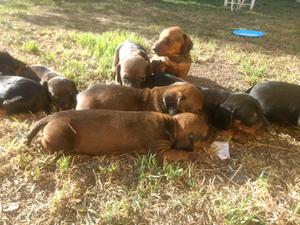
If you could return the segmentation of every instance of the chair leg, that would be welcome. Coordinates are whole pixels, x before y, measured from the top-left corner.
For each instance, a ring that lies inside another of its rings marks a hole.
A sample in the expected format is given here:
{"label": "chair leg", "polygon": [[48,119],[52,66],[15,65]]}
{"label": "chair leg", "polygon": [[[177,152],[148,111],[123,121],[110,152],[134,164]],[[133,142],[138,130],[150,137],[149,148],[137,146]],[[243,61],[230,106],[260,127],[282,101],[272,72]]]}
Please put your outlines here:
{"label": "chair leg", "polygon": [[254,6],[255,2],[255,0],[251,0],[250,10],[252,10]]}

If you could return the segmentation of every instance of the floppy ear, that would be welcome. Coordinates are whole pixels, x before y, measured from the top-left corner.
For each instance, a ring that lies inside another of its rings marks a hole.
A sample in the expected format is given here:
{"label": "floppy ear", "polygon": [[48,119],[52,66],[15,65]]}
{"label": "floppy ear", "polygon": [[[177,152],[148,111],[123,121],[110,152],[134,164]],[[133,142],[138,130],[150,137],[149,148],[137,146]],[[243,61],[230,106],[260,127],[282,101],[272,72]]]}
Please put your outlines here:
{"label": "floppy ear", "polygon": [[216,127],[220,129],[227,130],[231,128],[233,120],[234,110],[231,110],[226,108],[222,106],[219,106],[219,107],[216,111],[214,115],[213,122]]}
{"label": "floppy ear", "polygon": [[185,34],[183,36],[185,41],[184,42],[184,43],[181,49],[181,53],[184,54],[188,53],[192,48],[193,47],[193,43],[190,37]]}
{"label": "floppy ear", "polygon": [[115,81],[121,85],[122,85],[122,81],[120,73],[121,67],[121,66],[119,63],[116,67],[115,74]]}
{"label": "floppy ear", "polygon": [[163,103],[167,113],[172,116],[175,116],[173,115],[177,114],[181,100],[183,100],[183,96],[181,92],[170,92],[172,93],[167,93],[163,95]]}

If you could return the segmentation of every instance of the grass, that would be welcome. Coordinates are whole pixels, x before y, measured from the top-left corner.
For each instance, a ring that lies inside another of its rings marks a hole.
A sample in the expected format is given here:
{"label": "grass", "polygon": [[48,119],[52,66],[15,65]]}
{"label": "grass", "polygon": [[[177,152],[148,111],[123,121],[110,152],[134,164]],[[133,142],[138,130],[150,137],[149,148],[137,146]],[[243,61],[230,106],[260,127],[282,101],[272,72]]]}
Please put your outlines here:
{"label": "grass", "polygon": [[[30,147],[22,145],[22,139],[34,122],[46,115],[42,114],[32,115],[20,115],[13,117],[1,117],[0,147],[0,224],[219,224],[300,224],[300,192],[299,165],[300,129],[274,126],[275,134],[267,134],[244,145],[230,143],[233,170],[241,168],[239,173],[249,178],[246,183],[240,184],[228,177],[225,164],[212,157],[203,158],[197,163],[158,163],[153,155],[139,156],[128,155],[91,157],[87,156],[55,154],[51,155],[44,153],[36,140]],[[111,69],[114,50],[124,40],[131,39],[145,46],[148,50],[158,37],[159,32],[167,26],[178,25],[191,35],[195,46],[192,51],[193,65],[190,74],[215,80],[226,87],[239,90],[263,80],[283,80],[300,84],[300,50],[299,17],[299,6],[294,0],[280,1],[257,1],[253,13],[246,10],[234,13],[222,7],[222,2],[215,0],[196,0],[182,1],[178,0],[150,1],[91,1],[13,0],[0,3],[0,43],[2,48],[23,61],[34,64],[44,64],[73,79],[81,90],[98,81],[112,81]],[[267,35],[261,39],[246,39],[234,37],[230,31],[235,28],[263,29]]]}

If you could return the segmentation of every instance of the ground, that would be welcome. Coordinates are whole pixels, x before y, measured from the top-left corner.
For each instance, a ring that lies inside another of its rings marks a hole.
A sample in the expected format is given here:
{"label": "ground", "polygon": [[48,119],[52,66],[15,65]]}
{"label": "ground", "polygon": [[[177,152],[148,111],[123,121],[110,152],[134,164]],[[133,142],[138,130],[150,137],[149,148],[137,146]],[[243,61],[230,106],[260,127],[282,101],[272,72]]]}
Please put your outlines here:
{"label": "ground", "polygon": [[[34,115],[26,114],[12,117],[2,116],[0,120],[0,184],[0,224],[219,224],[300,224],[300,129],[296,127],[282,127],[274,125],[275,132],[251,139],[246,145],[230,142],[233,169],[235,173],[248,179],[240,184],[237,179],[230,179],[227,172],[226,164],[210,155],[194,163],[166,163],[159,166],[152,156],[142,156],[130,155],[95,157],[57,154],[51,155],[45,154],[36,141],[29,148],[21,142],[32,124],[45,115],[41,113]],[[188,0],[118,1],[24,0],[0,0],[0,43],[1,49],[28,63],[48,65],[77,82],[80,90],[98,81],[108,81],[112,79],[111,66],[114,49],[123,40],[128,38],[143,44],[149,50],[163,28],[173,25],[179,25],[192,37],[194,44],[192,55],[194,61],[190,73],[191,81],[198,83],[208,79],[234,91],[242,91],[263,80],[283,80],[300,84],[300,4],[292,0],[281,1],[277,0],[257,1],[253,12],[244,9],[239,12],[232,12],[222,6],[223,0]],[[266,36],[260,39],[246,39],[233,36],[230,31],[236,28],[260,29],[266,32]]]}

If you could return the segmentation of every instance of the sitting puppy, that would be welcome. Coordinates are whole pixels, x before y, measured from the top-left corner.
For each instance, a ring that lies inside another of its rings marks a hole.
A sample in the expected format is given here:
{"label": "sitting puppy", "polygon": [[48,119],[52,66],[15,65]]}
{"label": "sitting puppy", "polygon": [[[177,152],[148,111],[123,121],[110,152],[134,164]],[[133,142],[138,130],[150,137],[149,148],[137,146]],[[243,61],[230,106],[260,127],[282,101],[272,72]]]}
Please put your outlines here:
{"label": "sitting puppy", "polygon": [[76,106],[76,96],[78,92],[77,90],[74,82],[66,78],[62,75],[53,70],[41,65],[32,65],[31,64],[30,69],[36,73],[40,80],[40,83],[47,88],[50,94],[51,99],[51,103],[56,107],[57,111],[61,109],[62,110],[70,109]]}
{"label": "sitting puppy", "polygon": [[66,111],[53,114],[42,119],[35,124],[27,136],[27,144],[30,144],[31,141],[41,129],[44,129],[41,141],[44,148],[51,153],[62,150],[65,152],[91,155],[125,153],[140,153],[144,154],[151,153],[155,153],[160,159],[164,159],[169,161],[178,160],[196,160],[198,156],[197,152],[192,151],[209,145],[213,138],[213,134],[207,125],[204,117],[189,113],[180,114],[173,117],[155,112],[130,112],[118,111],[96,110],[83,110],[79,111]]}
{"label": "sitting puppy", "polygon": [[296,125],[300,126],[300,87],[299,85],[276,81],[270,81],[257,84],[248,91],[250,95],[257,99],[261,103],[262,107],[266,114],[267,119],[272,122],[277,123],[284,125]]}
{"label": "sitting puppy", "polygon": [[201,113],[203,105],[203,97],[198,88],[190,84],[186,83],[187,84],[176,84],[164,87],[158,87],[151,89],[139,89],[114,85],[96,84],[82,92],[77,97],[77,103],[76,110],[89,109],[105,109],[127,111],[154,111],[166,113],[173,115],[184,112]]}
{"label": "sitting puppy", "polygon": [[39,81],[39,77],[36,74],[28,65],[21,61],[15,58],[8,53],[6,52],[0,51],[0,76],[3,75],[11,75],[24,77],[32,80]]}
{"label": "sitting puppy", "polygon": [[34,113],[40,110],[44,110],[45,112],[49,112],[49,101],[50,101],[47,90],[37,82],[29,79],[16,76],[0,76],[0,109],[4,110],[5,114],[10,115],[20,113],[30,112]]}
{"label": "sitting puppy", "polygon": [[147,77],[152,74],[151,69],[150,62],[147,56],[146,50],[141,46],[136,43],[129,41],[125,41],[116,49],[114,57],[114,67],[115,79],[120,85],[131,87],[142,88]]}
{"label": "sitting puppy", "polygon": [[184,80],[186,80],[192,62],[190,53],[189,53],[193,46],[191,38],[179,27],[175,26],[176,27],[170,27],[162,31],[157,42],[153,46],[152,50],[156,53],[151,60],[151,65],[154,75],[165,73],[168,73],[179,77]]}

